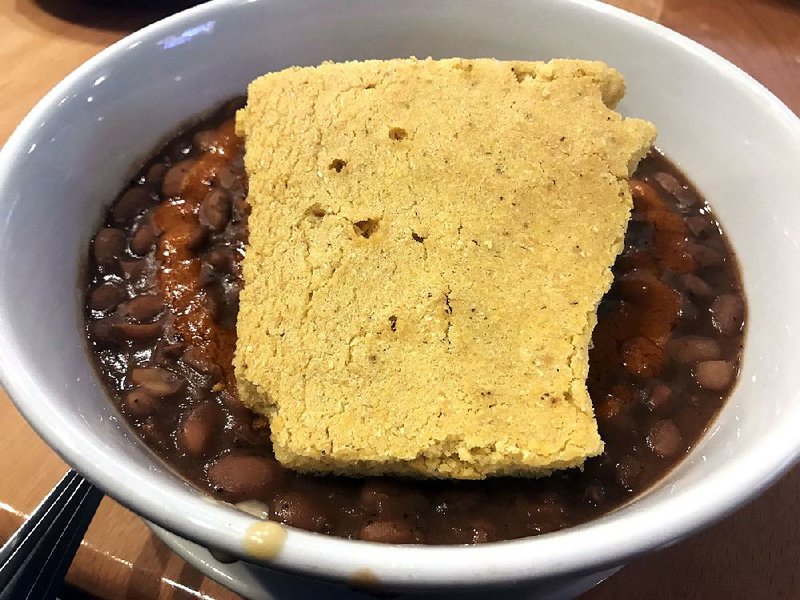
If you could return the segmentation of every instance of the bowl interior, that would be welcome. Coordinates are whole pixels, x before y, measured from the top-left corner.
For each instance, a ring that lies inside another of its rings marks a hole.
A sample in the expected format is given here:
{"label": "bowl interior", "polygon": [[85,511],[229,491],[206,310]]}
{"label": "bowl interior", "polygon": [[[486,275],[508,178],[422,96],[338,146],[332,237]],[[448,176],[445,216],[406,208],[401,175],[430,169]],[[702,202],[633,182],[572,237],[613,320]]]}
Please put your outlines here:
{"label": "bowl interior", "polygon": [[750,311],[745,357],[738,386],[710,432],[685,461],[645,497],[593,523],[541,538],[470,548],[401,548],[335,540],[293,530],[275,565],[338,578],[366,566],[387,582],[461,584],[550,576],[621,561],[632,554],[665,543],[730,510],[788,467],[800,450],[800,371],[795,368],[798,358],[800,280],[789,275],[800,270],[800,126],[796,117],[760,86],[717,56],[669,31],[602,4],[585,1],[461,1],[377,3],[370,0],[324,1],[216,0],[138,32],[86,64],[53,91],[25,121],[0,154],[0,369],[4,386],[39,433],[67,459],[123,503],[179,534],[242,555],[241,538],[252,519],[201,495],[163,466],[133,435],[107,399],[88,358],[83,330],[81,277],[91,235],[100,222],[102,211],[145,158],[183,123],[244,92],[247,82],[267,71],[330,60],[415,56],[538,59],[569,57],[605,60],[625,74],[629,89],[620,111],[654,121],[660,129],[658,144],[698,186],[715,209],[740,258]]}

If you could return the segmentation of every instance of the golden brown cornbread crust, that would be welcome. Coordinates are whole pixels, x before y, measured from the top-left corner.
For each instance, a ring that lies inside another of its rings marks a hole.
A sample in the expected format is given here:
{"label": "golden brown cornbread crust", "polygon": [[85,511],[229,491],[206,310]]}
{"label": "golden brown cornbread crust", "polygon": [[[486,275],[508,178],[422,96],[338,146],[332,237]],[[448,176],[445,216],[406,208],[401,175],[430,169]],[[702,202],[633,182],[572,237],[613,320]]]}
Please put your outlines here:
{"label": "golden brown cornbread crust", "polygon": [[612,281],[610,268],[621,249],[631,201],[626,179],[654,141],[655,126],[611,111],[625,91],[621,74],[599,62],[556,60],[548,63],[450,59],[441,61],[408,59],[327,64],[265,75],[250,84],[247,107],[237,115],[237,131],[245,137],[251,213],[235,364],[241,399],[269,419],[276,458],[297,470],[354,474],[396,474],[473,479],[494,475],[541,475],[578,464],[603,450],[586,387],[589,345],[598,303]]}

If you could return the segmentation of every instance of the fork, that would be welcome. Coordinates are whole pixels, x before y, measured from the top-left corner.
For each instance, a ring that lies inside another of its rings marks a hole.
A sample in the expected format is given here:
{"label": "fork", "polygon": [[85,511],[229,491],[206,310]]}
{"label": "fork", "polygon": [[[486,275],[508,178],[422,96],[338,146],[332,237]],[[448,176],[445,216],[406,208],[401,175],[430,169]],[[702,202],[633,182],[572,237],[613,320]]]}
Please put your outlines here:
{"label": "fork", "polygon": [[102,492],[74,470],[69,470],[23,524],[0,549],[0,600],[34,600],[55,598],[61,588],[68,569],[103,496]]}

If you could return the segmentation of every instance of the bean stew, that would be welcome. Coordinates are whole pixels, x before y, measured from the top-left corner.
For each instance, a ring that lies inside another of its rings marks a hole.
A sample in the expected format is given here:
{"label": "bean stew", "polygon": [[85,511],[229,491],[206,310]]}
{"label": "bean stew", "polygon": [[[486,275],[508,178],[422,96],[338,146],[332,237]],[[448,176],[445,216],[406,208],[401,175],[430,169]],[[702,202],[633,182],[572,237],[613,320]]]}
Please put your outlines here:
{"label": "bean stew", "polygon": [[232,366],[242,259],[247,238],[247,181],[243,165],[243,143],[234,133],[233,114],[242,101],[235,101],[166,145],[142,169],[111,206],[91,244],[86,309],[88,339],[99,370],[121,412],[145,443],[186,479],[220,499],[254,508],[270,519],[307,530],[341,537],[389,543],[470,544],[530,536],[558,530],[604,515],[648,489],[683,458],[709,426],[735,383],[743,341],[745,303],[735,258],[707,203],[669,160],[654,150],[642,161],[630,184],[635,204],[622,253],[614,266],[614,284],[601,303],[590,356],[589,388],[606,451],[587,461],[583,470],[573,469],[539,479],[497,478],[480,481],[420,481],[397,478],[350,478],[299,474],[283,468],[271,454],[268,423],[238,401]]}

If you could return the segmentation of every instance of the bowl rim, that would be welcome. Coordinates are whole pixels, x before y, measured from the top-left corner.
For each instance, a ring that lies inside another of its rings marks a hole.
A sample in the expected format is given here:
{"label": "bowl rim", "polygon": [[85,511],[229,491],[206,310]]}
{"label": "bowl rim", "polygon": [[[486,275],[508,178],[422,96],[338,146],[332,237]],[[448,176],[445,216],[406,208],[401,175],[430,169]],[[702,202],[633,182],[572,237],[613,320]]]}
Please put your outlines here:
{"label": "bowl rim", "polygon": [[[250,560],[274,567],[326,578],[344,579],[357,568],[369,568],[386,584],[429,586],[491,584],[558,576],[617,565],[642,552],[671,543],[702,526],[710,524],[736,509],[789,469],[800,456],[800,439],[796,435],[798,423],[788,419],[776,425],[775,435],[756,441],[749,449],[691,488],[677,492],[644,514],[632,516],[624,529],[602,517],[572,528],[541,536],[472,546],[401,546],[342,539],[289,528],[283,550],[271,561]],[[161,498],[151,496],[80,450],[80,443],[52,425],[36,400],[45,396],[34,381],[17,375],[26,368],[13,351],[8,324],[0,315],[0,382],[30,425],[67,463],[74,465],[107,494],[149,520],[184,537],[246,558],[239,533],[256,520],[229,507],[214,507],[217,523],[191,518]],[[162,19],[117,41],[75,69],[40,100],[18,126],[0,151],[0,183],[7,179],[15,161],[24,154],[40,121],[69,91],[95,69],[146,40],[158,39],[186,22],[245,4],[272,0],[213,0]],[[591,0],[559,0],[571,9],[591,12],[620,21],[648,36],[655,36],[726,74],[740,89],[758,97],[774,118],[800,141],[800,119],[770,91],[744,71],[702,45],[666,27],[613,6]],[[200,493],[194,493],[199,516],[214,506]],[[724,497],[714,491],[726,489]]]}

